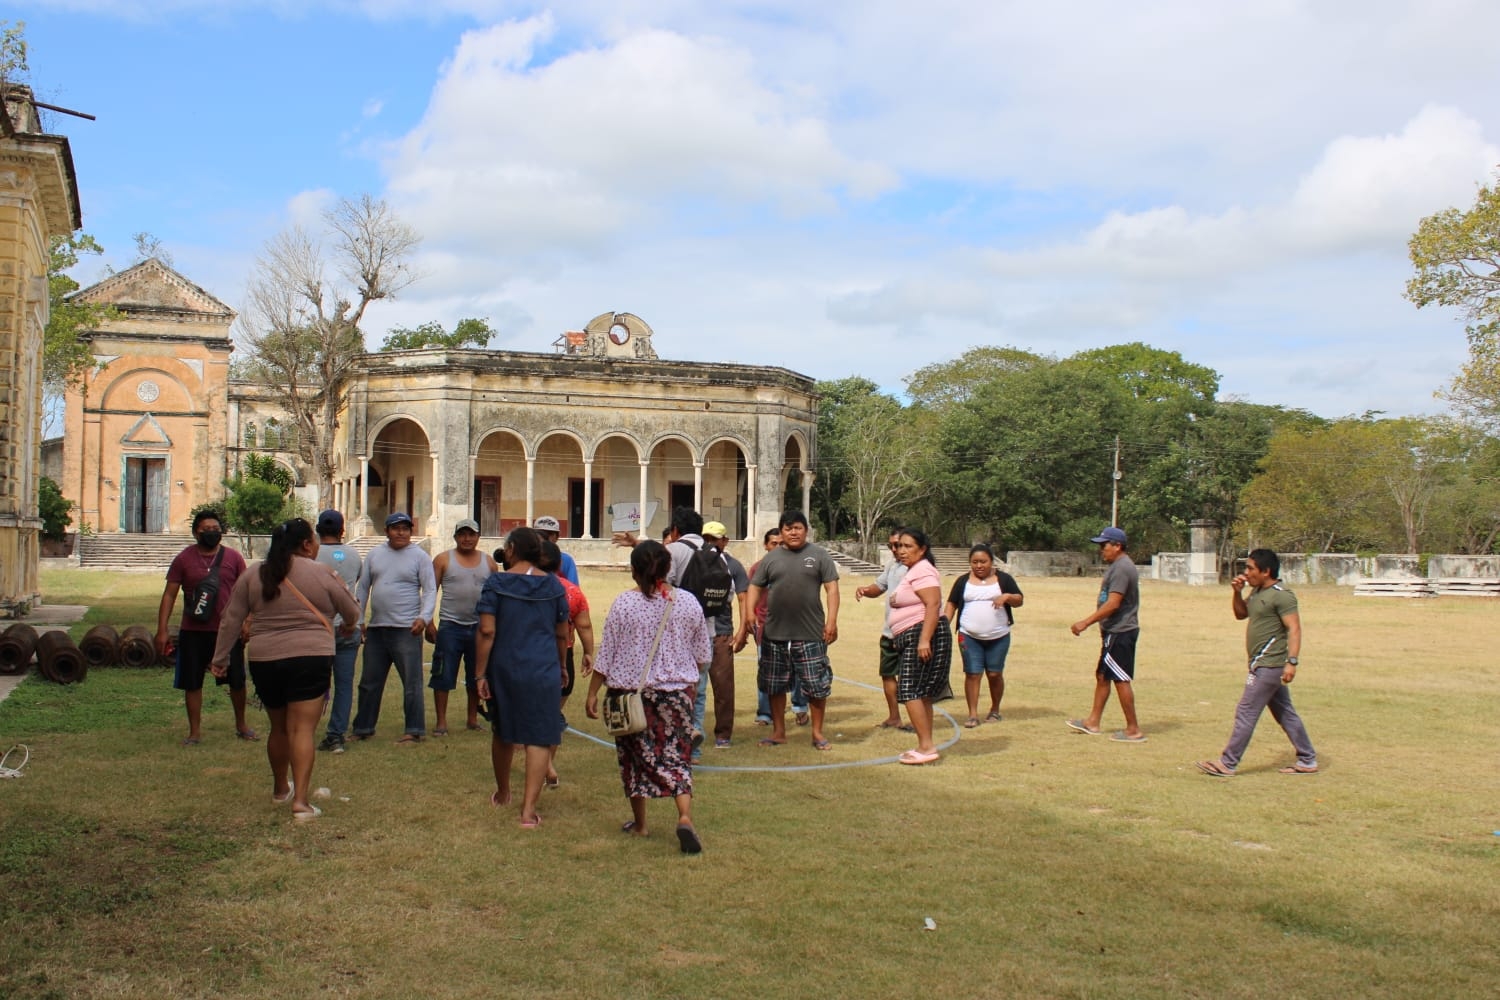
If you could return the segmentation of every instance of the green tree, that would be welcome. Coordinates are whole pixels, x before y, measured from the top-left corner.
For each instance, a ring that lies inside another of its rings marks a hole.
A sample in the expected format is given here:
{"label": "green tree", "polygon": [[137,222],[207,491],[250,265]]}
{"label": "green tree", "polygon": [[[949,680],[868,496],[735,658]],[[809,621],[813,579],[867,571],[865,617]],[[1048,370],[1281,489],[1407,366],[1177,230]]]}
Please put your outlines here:
{"label": "green tree", "polygon": [[1335,421],[1326,427],[1303,431],[1287,428],[1274,433],[1257,477],[1246,487],[1243,497],[1245,540],[1249,547],[1260,545],[1297,552],[1368,551],[1421,551],[1424,522],[1439,480],[1440,454],[1425,449],[1427,430],[1420,420],[1383,420],[1367,415]]}
{"label": "green tree", "polygon": [[73,522],[70,513],[75,504],[63,496],[60,488],[56,482],[48,477],[43,476],[40,480],[38,504],[39,515],[42,522],[42,538],[58,541],[65,539],[67,528]]}
{"label": "green tree", "polygon": [[1419,308],[1434,304],[1458,309],[1469,322],[1466,328],[1469,358],[1444,393],[1439,393],[1470,415],[1493,426],[1500,422],[1500,185],[1481,186],[1473,206],[1464,211],[1454,207],[1424,218],[1407,246],[1416,274],[1407,282],[1405,296]]}
{"label": "green tree", "polygon": [[292,473],[270,456],[251,453],[245,457],[237,475],[225,481],[226,494],[223,509],[227,525],[242,533],[255,534],[269,534],[282,519],[300,514],[290,496],[293,480]]}
{"label": "green tree", "polygon": [[458,321],[453,331],[445,331],[438,322],[427,322],[413,329],[397,327],[390,330],[380,348],[381,352],[435,348],[459,349],[467,347],[484,348],[497,332],[489,324],[487,320],[475,318],[466,318]]}
{"label": "green tree", "polygon": [[0,19],[0,85],[23,80],[29,69],[27,61],[28,47],[24,37],[25,21],[17,21],[12,23],[7,20]]}
{"label": "green tree", "polygon": [[885,535],[886,521],[892,511],[920,500],[935,488],[926,471],[926,448],[921,426],[913,413],[907,412],[897,400],[876,392],[850,402],[839,417],[846,444],[842,466],[844,485],[839,505],[852,519],[865,559],[873,559],[876,553],[875,535]]}
{"label": "green tree", "polygon": [[950,515],[1003,548],[1075,548],[1108,518],[1114,436],[1127,417],[1131,398],[1118,379],[1085,367],[1049,363],[1011,371],[978,385],[969,397],[943,410],[939,432],[943,484]]}
{"label": "green tree", "polygon": [[[298,455],[310,466],[319,491],[319,505],[331,504],[334,463],[333,445],[350,384],[366,348],[360,325],[370,303],[394,297],[415,278],[408,261],[420,241],[415,231],[398,219],[385,203],[366,195],[356,201],[346,199],[324,216],[333,247],[326,255],[320,243],[298,227],[271,240],[257,265],[241,318],[248,355],[237,368],[238,375],[274,388],[283,409],[293,418]],[[338,282],[325,276],[330,269],[338,274]]]}
{"label": "green tree", "polygon": [[[851,376],[842,379],[818,382],[816,388],[819,397],[817,473],[811,495],[812,510],[806,512],[810,518],[821,520],[823,537],[831,538],[844,536],[853,527],[843,498],[847,487],[851,452],[864,444],[852,434],[847,415],[854,404],[878,394],[879,388],[874,382],[861,376]],[[791,506],[800,506],[800,487],[794,482],[788,482],[788,494],[798,497]]]}
{"label": "green tree", "polygon": [[79,301],[73,295],[81,285],[67,273],[77,265],[84,254],[101,254],[104,250],[91,235],[78,233],[51,238],[49,245],[48,285],[50,314],[44,335],[43,358],[43,383],[47,393],[61,394],[69,384],[81,380],[94,364],[92,352],[83,336],[118,314],[112,307]]}
{"label": "green tree", "polygon": [[904,379],[908,397],[913,403],[932,408],[938,408],[968,399],[978,386],[1008,373],[1029,370],[1052,363],[1055,359],[1044,357],[1015,347],[981,346],[970,349],[954,360],[924,366]]}

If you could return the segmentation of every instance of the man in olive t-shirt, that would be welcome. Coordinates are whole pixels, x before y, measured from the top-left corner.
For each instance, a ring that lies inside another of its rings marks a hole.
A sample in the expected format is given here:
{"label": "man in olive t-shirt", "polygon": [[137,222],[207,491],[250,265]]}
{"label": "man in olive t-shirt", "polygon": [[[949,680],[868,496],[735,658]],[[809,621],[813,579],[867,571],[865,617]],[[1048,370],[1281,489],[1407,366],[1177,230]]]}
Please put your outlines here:
{"label": "man in olive t-shirt", "polygon": [[[1196,766],[1207,775],[1233,777],[1262,712],[1268,708],[1293,745],[1297,756],[1295,764],[1279,769],[1282,774],[1308,774],[1318,772],[1317,756],[1301,720],[1292,704],[1288,688],[1296,676],[1302,637],[1297,599],[1279,580],[1279,557],[1269,549],[1257,549],[1249,554],[1245,572],[1232,581],[1232,610],[1237,620],[1248,620],[1246,639],[1249,672],[1237,708],[1231,738],[1218,760],[1196,761]],[[1252,588],[1247,598],[1242,590],[1247,584]]]}

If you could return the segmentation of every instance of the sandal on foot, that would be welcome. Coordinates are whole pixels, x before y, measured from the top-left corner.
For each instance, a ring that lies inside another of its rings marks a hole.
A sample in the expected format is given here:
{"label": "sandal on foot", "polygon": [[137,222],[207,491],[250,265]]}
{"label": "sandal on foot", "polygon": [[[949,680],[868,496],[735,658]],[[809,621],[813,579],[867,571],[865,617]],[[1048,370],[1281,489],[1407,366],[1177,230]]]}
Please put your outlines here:
{"label": "sandal on foot", "polygon": [[757,745],[763,747],[776,747],[784,745],[786,741],[781,739],[780,741],[769,738],[759,740]]}
{"label": "sandal on foot", "polygon": [[1203,773],[1211,776],[1222,777],[1234,777],[1236,772],[1224,765],[1218,760],[1200,760],[1195,762],[1195,766]]}
{"label": "sandal on foot", "polygon": [[309,812],[292,812],[292,818],[296,821],[303,822],[315,819],[322,815],[322,811],[316,806],[312,805]]}
{"label": "sandal on foot", "polygon": [[431,736],[436,737],[445,737],[449,735],[449,730],[445,727],[433,729]]}
{"label": "sandal on foot", "polygon": [[1001,714],[997,711],[990,711],[986,717],[986,721],[1001,722],[1002,718]]}
{"label": "sandal on foot", "polygon": [[239,739],[244,741],[257,742],[261,739],[253,728],[248,728],[243,730],[237,730],[236,734]]}
{"label": "sandal on foot", "polygon": [[560,778],[556,775],[550,775],[544,778],[544,787],[550,789],[557,789],[560,785]]}
{"label": "sandal on foot", "polygon": [[1117,742],[1136,743],[1143,743],[1147,741],[1147,737],[1143,734],[1131,735],[1124,730],[1120,730],[1111,734],[1110,739]]}
{"label": "sandal on foot", "polygon": [[812,741],[812,746],[815,750],[822,751],[832,751],[833,745],[828,739],[819,739]]}
{"label": "sandal on foot", "polygon": [[676,830],[682,853],[687,854],[698,854],[702,852],[702,844],[693,827],[689,825],[679,825]]}
{"label": "sandal on foot", "polygon": [[1066,725],[1075,731],[1090,735],[1097,735],[1101,734],[1101,730],[1094,728],[1090,728],[1083,720],[1075,719],[1066,720]]}
{"label": "sandal on foot", "polygon": [[1317,765],[1307,766],[1297,764],[1278,769],[1278,773],[1283,774],[1313,774],[1317,773],[1319,769]]}
{"label": "sandal on foot", "polygon": [[926,765],[937,761],[941,757],[936,751],[930,752],[923,752],[913,749],[905,752],[898,757],[898,762],[904,765]]}
{"label": "sandal on foot", "polygon": [[521,820],[519,824],[521,829],[535,829],[539,828],[542,822],[542,818],[538,812],[531,820]]}
{"label": "sandal on foot", "polygon": [[915,733],[915,727],[907,722],[906,724],[902,724],[896,727],[900,732],[907,733]]}
{"label": "sandal on foot", "polygon": [[497,808],[510,804],[511,800],[511,794],[507,793],[502,797],[500,792],[497,790],[490,795],[490,804]]}
{"label": "sandal on foot", "polygon": [[805,726],[809,724],[810,720],[810,714],[807,712],[799,712],[795,714],[794,719],[797,726]]}
{"label": "sandal on foot", "polygon": [[980,724],[980,719],[976,716],[969,716],[964,725],[965,728],[977,728]]}
{"label": "sandal on foot", "polygon": [[295,787],[294,783],[289,782],[288,790],[284,796],[279,797],[273,792],[271,799],[273,803],[279,805],[289,803],[294,797],[295,791]]}
{"label": "sandal on foot", "polygon": [[484,727],[477,722],[466,723],[466,729],[469,731],[482,731]]}
{"label": "sandal on foot", "polygon": [[419,744],[422,740],[422,735],[413,733],[407,733],[395,741],[395,745],[402,746],[407,746]]}
{"label": "sandal on foot", "polygon": [[200,737],[187,737],[182,740],[180,745],[183,747],[190,747],[200,745],[201,741]]}
{"label": "sandal on foot", "polygon": [[631,820],[623,824],[620,829],[622,833],[630,834],[635,836],[642,837],[649,836],[645,831],[637,832],[637,825],[635,821]]}

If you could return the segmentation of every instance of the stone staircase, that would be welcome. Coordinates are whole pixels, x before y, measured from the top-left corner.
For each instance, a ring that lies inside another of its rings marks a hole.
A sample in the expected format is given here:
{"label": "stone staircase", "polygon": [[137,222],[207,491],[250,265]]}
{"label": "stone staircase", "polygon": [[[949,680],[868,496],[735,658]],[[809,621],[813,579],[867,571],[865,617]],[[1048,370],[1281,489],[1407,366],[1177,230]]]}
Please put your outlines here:
{"label": "stone staircase", "polygon": [[75,545],[80,567],[121,571],[165,572],[176,555],[184,548],[195,541],[190,534],[157,534],[111,533],[79,536]]}
{"label": "stone staircase", "polygon": [[941,575],[947,578],[969,572],[969,549],[965,547],[941,547],[935,546],[930,549]]}
{"label": "stone staircase", "polygon": [[875,576],[881,572],[881,567],[869,562],[829,548],[828,553],[839,567],[842,575],[864,575]]}

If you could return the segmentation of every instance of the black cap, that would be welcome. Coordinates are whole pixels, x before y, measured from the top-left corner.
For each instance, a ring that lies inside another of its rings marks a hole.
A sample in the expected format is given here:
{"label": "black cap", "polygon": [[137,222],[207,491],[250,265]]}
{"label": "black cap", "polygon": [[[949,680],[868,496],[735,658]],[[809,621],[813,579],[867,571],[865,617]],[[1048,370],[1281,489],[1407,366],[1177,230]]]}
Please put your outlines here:
{"label": "black cap", "polygon": [[338,510],[330,509],[324,511],[319,515],[316,526],[316,533],[320,536],[342,536],[344,529],[344,517]]}

